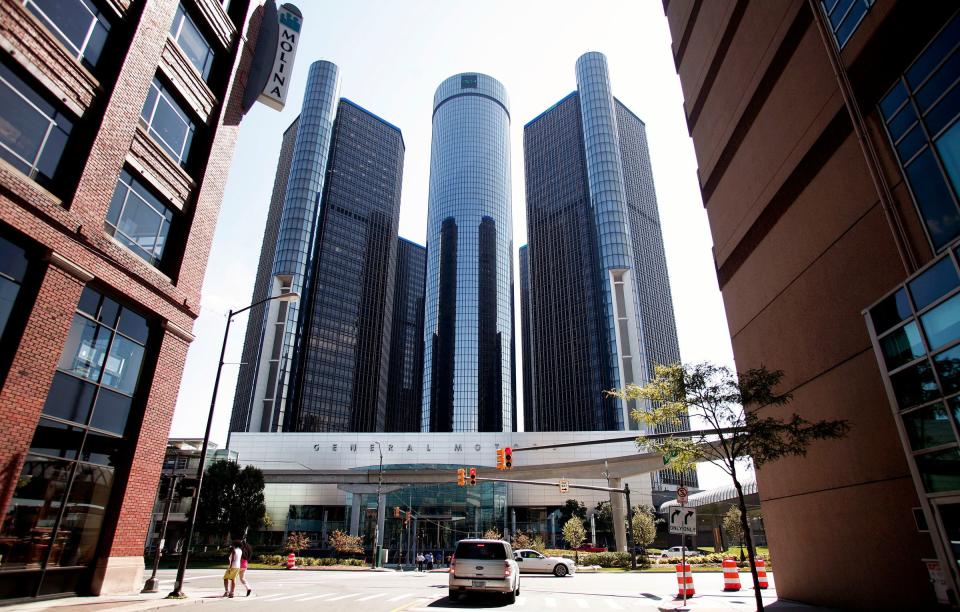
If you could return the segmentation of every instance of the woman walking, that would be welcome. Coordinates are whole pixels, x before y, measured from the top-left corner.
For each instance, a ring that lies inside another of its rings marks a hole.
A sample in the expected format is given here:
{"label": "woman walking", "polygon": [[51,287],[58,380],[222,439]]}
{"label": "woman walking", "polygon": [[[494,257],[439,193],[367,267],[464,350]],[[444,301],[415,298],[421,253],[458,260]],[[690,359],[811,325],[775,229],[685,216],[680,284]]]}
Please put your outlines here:
{"label": "woman walking", "polygon": [[246,588],[246,596],[249,597],[252,592],[252,588],[246,580],[245,577],[245,573],[248,567],[248,563],[252,556],[252,548],[245,539],[241,541],[240,548],[242,553],[238,578],[239,582]]}

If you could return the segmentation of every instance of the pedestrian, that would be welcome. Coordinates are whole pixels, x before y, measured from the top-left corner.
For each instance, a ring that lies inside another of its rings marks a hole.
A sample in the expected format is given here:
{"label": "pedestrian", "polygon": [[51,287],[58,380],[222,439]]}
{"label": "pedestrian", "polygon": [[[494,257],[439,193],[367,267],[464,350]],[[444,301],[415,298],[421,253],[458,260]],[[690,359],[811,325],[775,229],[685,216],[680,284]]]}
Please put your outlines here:
{"label": "pedestrian", "polygon": [[423,572],[424,566],[425,556],[421,553],[419,551],[416,557],[417,569],[418,572]]}
{"label": "pedestrian", "polygon": [[247,570],[249,561],[252,557],[252,548],[244,538],[241,542],[240,548],[242,552],[240,568],[238,576],[238,580],[246,589],[246,596],[249,597],[252,592],[252,588],[246,580],[245,577],[245,573]]}
{"label": "pedestrian", "polygon": [[223,576],[224,588],[224,592],[223,597],[233,598],[236,584],[236,580],[240,572],[242,556],[242,551],[239,540],[234,540],[229,557],[229,565]]}
{"label": "pedestrian", "polygon": [[429,571],[433,570],[434,557],[432,552],[428,552],[425,556],[425,559],[427,567],[427,571]]}

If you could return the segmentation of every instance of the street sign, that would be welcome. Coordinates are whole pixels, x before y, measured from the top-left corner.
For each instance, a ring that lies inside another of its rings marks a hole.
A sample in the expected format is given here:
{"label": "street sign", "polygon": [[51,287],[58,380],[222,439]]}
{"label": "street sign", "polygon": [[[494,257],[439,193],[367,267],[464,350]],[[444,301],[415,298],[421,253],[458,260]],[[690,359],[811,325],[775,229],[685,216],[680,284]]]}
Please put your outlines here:
{"label": "street sign", "polygon": [[669,534],[696,535],[697,531],[696,511],[692,509],[680,507],[674,507],[669,510],[668,516]]}
{"label": "street sign", "polygon": [[560,493],[567,493],[569,490],[569,484],[568,480],[564,479],[560,479],[558,485],[559,483],[559,489]]}
{"label": "street sign", "polygon": [[682,486],[677,489],[677,502],[682,506],[686,504],[688,500],[688,489]]}

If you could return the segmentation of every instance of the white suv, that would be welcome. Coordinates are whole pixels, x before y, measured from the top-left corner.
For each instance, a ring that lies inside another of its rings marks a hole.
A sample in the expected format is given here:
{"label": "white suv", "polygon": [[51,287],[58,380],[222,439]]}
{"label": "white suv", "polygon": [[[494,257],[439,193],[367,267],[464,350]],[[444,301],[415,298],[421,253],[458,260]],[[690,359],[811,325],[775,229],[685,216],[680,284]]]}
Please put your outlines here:
{"label": "white suv", "polygon": [[[683,546],[675,546],[668,549],[663,550],[660,555],[661,558],[679,558],[683,556]],[[686,557],[698,556],[704,554],[697,550],[692,550],[688,548],[686,551]]]}
{"label": "white suv", "polygon": [[519,584],[519,569],[510,544],[502,540],[476,539],[468,539],[459,541],[450,563],[449,578],[449,597],[454,600],[461,594],[472,592],[494,592],[506,594],[508,604],[513,604],[520,593]]}

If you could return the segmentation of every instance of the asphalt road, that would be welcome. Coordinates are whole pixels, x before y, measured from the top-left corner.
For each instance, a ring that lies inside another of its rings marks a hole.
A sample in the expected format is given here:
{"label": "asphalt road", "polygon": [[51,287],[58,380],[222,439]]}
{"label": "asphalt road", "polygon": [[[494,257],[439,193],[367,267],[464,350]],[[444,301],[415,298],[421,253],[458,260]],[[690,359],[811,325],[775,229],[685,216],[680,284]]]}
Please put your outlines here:
{"label": "asphalt road", "polygon": [[[195,570],[188,573],[185,591],[195,600],[185,606],[211,611],[238,608],[249,610],[313,610],[362,612],[506,608],[531,611],[554,610],[569,612],[576,610],[653,610],[677,606],[675,574],[582,573],[566,578],[524,574],[521,578],[521,594],[511,607],[501,598],[493,596],[470,597],[452,601],[447,597],[447,573],[318,571],[304,570],[283,571],[251,570],[246,575],[254,591],[248,598],[240,584],[233,599],[222,598],[222,572],[211,570]],[[752,588],[746,588],[738,592],[724,593],[722,573],[694,574],[696,594],[688,606],[693,610],[754,610]],[[772,609],[814,610],[814,608],[777,601],[776,591],[772,588],[763,592],[764,605],[777,603]],[[174,570],[160,571],[161,592],[173,586]],[[741,575],[745,584],[750,576]]]}

